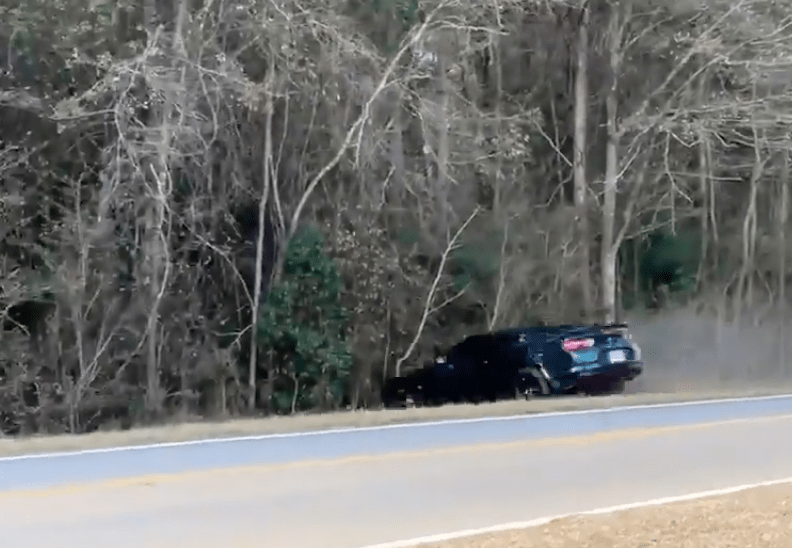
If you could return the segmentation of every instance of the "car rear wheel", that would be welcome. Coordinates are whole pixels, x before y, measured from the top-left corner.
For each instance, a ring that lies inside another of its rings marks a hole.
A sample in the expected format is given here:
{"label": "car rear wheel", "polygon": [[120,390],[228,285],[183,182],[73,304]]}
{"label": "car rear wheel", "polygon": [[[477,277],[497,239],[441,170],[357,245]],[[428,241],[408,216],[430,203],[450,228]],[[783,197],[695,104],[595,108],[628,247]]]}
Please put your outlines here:
{"label": "car rear wheel", "polygon": [[523,398],[527,400],[535,396],[545,396],[550,394],[550,388],[548,382],[537,369],[532,368],[530,369],[521,371],[521,373],[515,381],[515,398]]}

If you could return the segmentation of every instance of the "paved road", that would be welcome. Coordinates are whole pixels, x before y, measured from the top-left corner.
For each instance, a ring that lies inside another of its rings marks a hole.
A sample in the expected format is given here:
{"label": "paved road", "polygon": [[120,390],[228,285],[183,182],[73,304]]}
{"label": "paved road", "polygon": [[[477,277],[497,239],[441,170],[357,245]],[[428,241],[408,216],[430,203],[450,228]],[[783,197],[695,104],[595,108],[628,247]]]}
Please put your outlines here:
{"label": "paved road", "polygon": [[125,548],[183,547],[196,548],[355,548],[374,543],[508,522],[792,476],[792,396],[747,400],[598,411],[285,436],[37,457],[0,459],[0,531],[3,548],[105,548],[109,545]]}

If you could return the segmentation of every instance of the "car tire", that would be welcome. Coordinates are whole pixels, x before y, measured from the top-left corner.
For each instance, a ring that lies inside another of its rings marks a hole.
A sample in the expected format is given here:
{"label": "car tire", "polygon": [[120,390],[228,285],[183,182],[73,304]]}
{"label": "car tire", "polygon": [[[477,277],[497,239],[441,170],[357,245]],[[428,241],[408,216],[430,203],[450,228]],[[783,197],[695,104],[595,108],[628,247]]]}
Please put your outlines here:
{"label": "car tire", "polygon": [[515,397],[518,398],[522,394],[525,400],[531,399],[532,395],[545,396],[549,395],[551,392],[548,382],[537,369],[532,369],[527,372],[530,376],[530,383],[532,386],[528,388],[536,391],[532,394],[527,390],[524,392],[520,390],[521,386],[518,386],[526,381],[519,377],[515,382]]}

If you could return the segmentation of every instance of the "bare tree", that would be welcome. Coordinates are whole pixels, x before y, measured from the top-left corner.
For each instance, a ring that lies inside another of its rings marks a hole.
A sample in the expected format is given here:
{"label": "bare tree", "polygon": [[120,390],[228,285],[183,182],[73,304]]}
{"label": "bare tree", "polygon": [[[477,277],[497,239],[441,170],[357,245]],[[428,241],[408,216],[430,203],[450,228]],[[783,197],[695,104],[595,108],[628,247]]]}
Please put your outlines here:
{"label": "bare tree", "polygon": [[778,350],[779,356],[780,372],[783,376],[787,371],[786,361],[787,348],[785,339],[788,335],[786,293],[787,275],[787,243],[786,232],[789,216],[789,186],[790,182],[788,145],[780,152],[781,158],[781,172],[778,183],[779,189],[776,217],[777,221],[778,254],[777,293],[779,332],[779,346]]}
{"label": "bare tree", "polygon": [[746,304],[750,310],[754,303],[754,288],[753,277],[756,266],[755,264],[758,216],[757,209],[757,200],[760,183],[763,177],[768,158],[763,152],[763,140],[760,135],[756,120],[754,120],[751,128],[753,139],[754,160],[749,183],[750,184],[748,202],[743,219],[742,228],[742,260],[737,283],[735,313],[735,317],[738,323]]}
{"label": "bare tree", "polygon": [[[166,291],[171,267],[166,230],[169,208],[168,202],[171,188],[170,158],[174,133],[174,107],[180,102],[176,92],[184,83],[175,78],[174,56],[182,31],[187,8],[186,3],[180,0],[170,0],[162,2],[147,0],[144,6],[144,13],[148,38],[147,50],[146,85],[152,99],[147,131],[148,135],[144,140],[143,149],[142,176],[146,186],[147,202],[145,209],[146,244],[144,248],[144,259],[148,264],[146,284],[149,288],[150,300],[146,334],[148,344],[147,359],[147,377],[148,381],[146,401],[149,411],[156,412],[160,409],[163,396],[160,385],[159,354],[159,306]],[[149,141],[153,145],[154,153],[147,151]]]}
{"label": "bare tree", "polygon": [[[699,193],[701,202],[700,223],[701,235],[701,254],[697,278],[697,282],[701,288],[703,280],[708,251],[710,209],[709,188],[711,184],[710,179],[710,147],[709,136],[701,122],[697,125],[698,149],[698,159]],[[706,107],[707,99],[709,70],[704,70],[699,78],[697,102],[700,108]],[[703,65],[706,63],[703,59],[699,62]]]}
{"label": "bare tree", "polygon": [[[253,298],[251,309],[251,335],[249,365],[249,393],[248,406],[251,411],[256,408],[257,385],[258,343],[257,334],[262,288],[265,231],[267,226],[267,212],[271,185],[277,185],[277,181],[271,180],[273,158],[272,157],[272,127],[274,104],[273,98],[276,67],[274,61],[268,69],[265,91],[265,118],[264,157],[262,163],[262,173],[263,187],[259,201],[257,225],[256,253]],[[271,370],[268,376],[272,376]]]}
{"label": "bare tree", "polygon": [[[425,18],[421,26],[405,40],[386,68],[378,84],[369,98],[364,105],[361,113],[346,133],[341,146],[331,160],[324,165],[311,180],[300,197],[292,214],[290,222],[287,228],[287,240],[291,239],[299,228],[299,223],[303,210],[314,191],[328,173],[337,166],[348,150],[357,136],[361,135],[368,120],[372,108],[382,92],[388,87],[391,78],[396,70],[401,59],[412,47],[420,41],[434,20],[439,11],[447,4],[443,1],[438,4]],[[274,277],[279,278],[283,265],[283,260],[279,259],[276,265]]]}
{"label": "bare tree", "polygon": [[[606,98],[607,135],[606,158],[602,220],[601,264],[602,272],[602,306],[607,324],[616,320],[617,305],[616,301],[617,271],[616,264],[620,242],[614,242],[616,199],[620,170],[618,149],[619,145],[619,129],[617,125],[618,105],[618,86],[620,75],[623,36],[626,23],[630,18],[631,0],[626,0],[626,7],[622,8],[617,4],[611,4],[608,30],[609,42],[608,52],[610,63],[610,84]],[[619,14],[623,8],[625,13]]]}
{"label": "bare tree", "polygon": [[588,218],[588,189],[586,160],[587,152],[588,111],[589,105],[588,77],[589,33],[590,11],[588,0],[584,0],[580,10],[577,33],[575,85],[574,134],[574,194],[576,222],[581,246],[580,259],[581,263],[580,272],[581,289],[583,294],[583,304],[586,315],[590,315],[593,309],[590,273],[590,248]]}

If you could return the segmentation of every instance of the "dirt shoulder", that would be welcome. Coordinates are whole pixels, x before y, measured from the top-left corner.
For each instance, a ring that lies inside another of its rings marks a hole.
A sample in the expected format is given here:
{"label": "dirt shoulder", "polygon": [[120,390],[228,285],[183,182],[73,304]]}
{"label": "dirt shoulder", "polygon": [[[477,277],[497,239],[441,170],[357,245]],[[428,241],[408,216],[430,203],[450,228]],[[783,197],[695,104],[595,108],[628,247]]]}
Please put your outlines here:
{"label": "dirt shoulder", "polygon": [[565,518],[532,529],[484,535],[425,545],[420,548],[706,548],[792,548],[792,483],[781,486],[757,488],[731,495],[631,510],[609,515]]}
{"label": "dirt shoulder", "polygon": [[190,441],[203,439],[261,435],[343,428],[354,428],[446,420],[518,415],[663,403],[792,393],[792,385],[756,388],[748,390],[686,391],[675,393],[648,393],[601,397],[565,397],[517,401],[513,400],[481,405],[449,405],[437,408],[419,408],[340,412],[286,417],[275,417],[240,419],[217,422],[205,422],[189,421],[152,427],[136,428],[125,431],[99,432],[80,435],[65,435],[18,438],[0,438],[0,457],[39,453],[86,450],[100,448]]}

